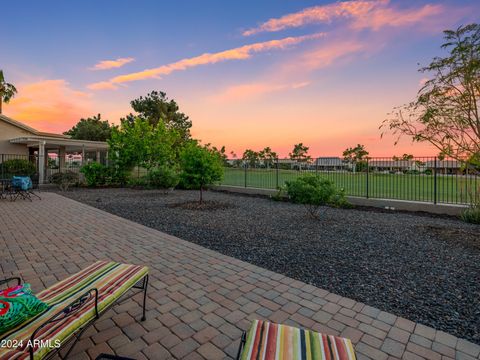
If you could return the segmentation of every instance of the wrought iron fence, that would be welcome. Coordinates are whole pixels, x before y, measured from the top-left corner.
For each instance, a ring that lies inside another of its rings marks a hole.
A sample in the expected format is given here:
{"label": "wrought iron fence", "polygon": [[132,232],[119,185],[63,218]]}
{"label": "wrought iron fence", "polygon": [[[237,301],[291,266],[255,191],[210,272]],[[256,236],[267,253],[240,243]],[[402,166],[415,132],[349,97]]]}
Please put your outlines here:
{"label": "wrought iron fence", "polygon": [[31,177],[38,176],[38,157],[35,155],[28,155],[6,154],[0,154],[0,179],[8,179],[14,176],[29,176]]}
{"label": "wrought iron fence", "polygon": [[225,169],[224,185],[258,188],[275,189],[284,185],[286,181],[294,179],[306,173],[315,174],[330,179],[339,187],[344,189],[347,195],[368,198],[378,198],[450,204],[470,204],[472,199],[480,197],[480,168],[452,159],[442,160],[436,157],[417,157],[405,160],[385,157],[377,157],[357,162],[348,162],[336,157],[322,157],[303,162],[286,159],[259,160],[245,161],[240,159],[228,160]]}

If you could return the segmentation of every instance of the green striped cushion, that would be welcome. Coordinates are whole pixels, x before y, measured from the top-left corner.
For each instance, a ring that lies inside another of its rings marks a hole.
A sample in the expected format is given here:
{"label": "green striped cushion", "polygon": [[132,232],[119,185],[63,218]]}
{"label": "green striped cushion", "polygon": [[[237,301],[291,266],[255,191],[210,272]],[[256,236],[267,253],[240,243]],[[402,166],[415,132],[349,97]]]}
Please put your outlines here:
{"label": "green striped cushion", "polygon": [[[37,294],[38,298],[50,307],[39,317],[20,325],[0,337],[6,344],[11,343],[7,340],[22,341],[22,346],[15,348],[0,347],[0,359],[28,359],[27,343],[34,330],[47,319],[60,312],[75,299],[90,289],[97,288],[99,292],[98,310],[101,312],[106,309],[132,287],[148,273],[147,267],[103,261],[99,261],[74,275]],[[35,359],[41,359],[54,350],[56,342],[63,344],[70,338],[75,331],[95,317],[93,296],[82,308],[79,312],[61,321],[51,323],[43,328],[36,338],[52,345],[52,347],[44,346],[35,348]]]}
{"label": "green striped cushion", "polygon": [[316,332],[278,324],[272,323],[265,321],[255,320],[247,334],[246,342],[241,355],[241,360],[259,359],[266,360],[356,360],[352,342],[348,339],[322,334]]}

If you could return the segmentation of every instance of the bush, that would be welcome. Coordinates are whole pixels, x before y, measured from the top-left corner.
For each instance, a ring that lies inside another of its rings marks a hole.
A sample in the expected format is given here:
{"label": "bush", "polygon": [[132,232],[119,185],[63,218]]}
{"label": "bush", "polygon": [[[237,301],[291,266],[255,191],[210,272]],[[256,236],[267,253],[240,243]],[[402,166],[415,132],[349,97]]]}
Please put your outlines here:
{"label": "bush", "polygon": [[80,172],[85,175],[85,179],[87,186],[91,186],[93,187],[101,185],[105,185],[109,176],[109,171],[107,167],[101,164],[96,162],[92,162],[81,167]]}
{"label": "bush", "polygon": [[329,205],[338,206],[345,206],[348,204],[343,190],[338,190],[332,181],[310,174],[306,174],[294,180],[286,182],[286,188],[288,196],[293,202],[305,205],[308,212],[313,218],[318,218],[318,212],[321,206]]}
{"label": "bush", "polygon": [[146,177],[149,186],[154,188],[167,189],[174,188],[178,185],[180,178],[177,169],[173,167],[161,166],[156,168],[150,169]]}
{"label": "bush", "polygon": [[4,162],[0,164],[1,168],[0,174],[1,173],[7,176],[33,176],[36,172],[36,168],[35,164],[25,159],[12,159]]}
{"label": "bush", "polygon": [[462,220],[466,222],[476,224],[480,224],[480,204],[475,204],[477,205],[472,205],[468,208],[462,212],[461,217]]}
{"label": "bush", "polygon": [[71,171],[66,171],[64,172],[60,172],[53,174],[49,177],[49,181],[52,183],[57,185],[61,191],[67,191],[70,186],[78,184],[79,180],[79,174]]}
{"label": "bush", "polygon": [[478,189],[472,188],[469,189],[470,206],[461,213],[461,219],[466,222],[476,224],[480,224],[480,187],[476,188]]}

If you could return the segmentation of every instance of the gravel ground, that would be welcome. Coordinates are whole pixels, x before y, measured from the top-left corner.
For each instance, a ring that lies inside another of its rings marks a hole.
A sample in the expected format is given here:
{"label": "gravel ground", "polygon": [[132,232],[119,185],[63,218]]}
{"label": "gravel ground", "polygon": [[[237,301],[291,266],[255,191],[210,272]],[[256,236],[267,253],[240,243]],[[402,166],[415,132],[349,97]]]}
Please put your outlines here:
{"label": "gravel ground", "polygon": [[177,191],[166,195],[159,191],[120,189],[78,189],[61,194],[123,217],[234,257],[351,298],[480,344],[480,226],[463,223],[453,218],[403,213],[388,213],[380,211],[328,208],[321,220],[308,219],[302,206],[284,202],[276,202],[268,199],[215,192],[205,193],[205,199],[224,204],[220,210],[186,208],[180,204],[195,200],[199,193],[190,191]]}

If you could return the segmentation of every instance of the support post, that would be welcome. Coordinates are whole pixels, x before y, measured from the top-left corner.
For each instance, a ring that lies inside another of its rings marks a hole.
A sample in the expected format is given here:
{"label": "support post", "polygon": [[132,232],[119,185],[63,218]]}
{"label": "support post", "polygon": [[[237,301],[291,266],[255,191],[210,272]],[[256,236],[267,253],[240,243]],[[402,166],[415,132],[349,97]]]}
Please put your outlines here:
{"label": "support post", "polygon": [[45,182],[45,175],[46,165],[45,167],[46,159],[45,146],[46,142],[44,141],[39,141],[38,163],[39,179],[39,184],[44,184]]}
{"label": "support post", "polygon": [[60,172],[64,172],[66,167],[65,160],[66,160],[65,157],[66,155],[65,146],[60,146],[58,151],[59,165],[59,170]]}
{"label": "support post", "polygon": [[367,165],[366,172],[366,197],[368,200],[369,196],[369,161],[367,157],[366,162],[366,167]]}
{"label": "support post", "polygon": [[437,204],[437,157],[435,157],[434,160],[434,167],[433,171],[434,179],[434,204]]}
{"label": "support post", "polygon": [[247,170],[248,164],[249,163],[245,162],[244,167],[244,186],[246,189],[247,185]]}
{"label": "support post", "polygon": [[96,153],[96,162],[99,163],[100,163],[100,152],[97,148]]}
{"label": "support post", "polygon": [[280,188],[279,187],[279,166],[278,157],[276,160],[276,189]]}
{"label": "support post", "polygon": [[85,145],[82,145],[82,162],[81,164],[82,166],[85,165]]}

